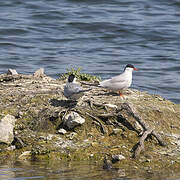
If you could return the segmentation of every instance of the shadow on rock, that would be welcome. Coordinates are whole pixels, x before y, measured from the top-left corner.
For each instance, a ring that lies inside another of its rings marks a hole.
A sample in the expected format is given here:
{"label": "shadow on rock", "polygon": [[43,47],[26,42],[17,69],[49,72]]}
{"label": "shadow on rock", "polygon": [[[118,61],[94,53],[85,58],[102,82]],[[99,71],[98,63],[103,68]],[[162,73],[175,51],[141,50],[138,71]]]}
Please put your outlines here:
{"label": "shadow on rock", "polygon": [[109,95],[114,96],[119,96],[119,94],[115,92],[103,92],[105,93],[100,93],[93,95],[96,96],[111,96]]}
{"label": "shadow on rock", "polygon": [[51,99],[50,102],[51,105],[55,107],[60,107],[69,108],[73,108],[77,105],[77,101],[67,100],[63,100]]}

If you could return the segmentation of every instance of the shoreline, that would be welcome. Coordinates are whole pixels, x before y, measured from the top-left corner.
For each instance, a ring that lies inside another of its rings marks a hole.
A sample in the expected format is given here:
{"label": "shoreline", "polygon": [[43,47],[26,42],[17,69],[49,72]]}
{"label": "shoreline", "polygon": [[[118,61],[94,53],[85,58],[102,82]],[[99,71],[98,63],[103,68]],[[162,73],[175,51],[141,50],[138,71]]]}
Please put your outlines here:
{"label": "shoreline", "polygon": [[[129,88],[124,99],[101,88],[94,88],[83,96],[75,106],[63,96],[63,92],[64,80],[54,79],[45,75],[42,70],[32,75],[28,75],[18,74],[14,75],[0,74],[0,91],[1,95],[0,100],[0,123],[5,118],[14,122],[13,131],[11,131],[12,139],[5,143],[0,140],[0,150],[1,162],[9,160],[63,160],[67,161],[82,160],[93,160],[102,163],[106,155],[114,167],[137,170],[137,168],[146,171],[147,167],[152,171],[165,170],[179,172],[180,154],[179,150],[180,142],[180,128],[180,105],[177,105],[165,99],[158,95],[153,95]],[[112,162],[115,155],[121,158],[115,163]],[[83,83],[83,88],[89,88],[88,83]],[[68,122],[70,118],[72,122]]]}

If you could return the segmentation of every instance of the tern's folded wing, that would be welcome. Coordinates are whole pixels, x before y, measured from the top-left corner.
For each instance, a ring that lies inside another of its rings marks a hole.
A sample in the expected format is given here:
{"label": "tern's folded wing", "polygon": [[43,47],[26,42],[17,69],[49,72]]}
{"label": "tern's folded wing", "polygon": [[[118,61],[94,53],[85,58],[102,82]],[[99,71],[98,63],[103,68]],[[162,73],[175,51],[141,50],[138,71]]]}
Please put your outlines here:
{"label": "tern's folded wing", "polygon": [[68,91],[72,94],[81,93],[83,90],[81,86],[77,84],[72,84],[74,83],[68,85]]}
{"label": "tern's folded wing", "polygon": [[127,76],[126,78],[125,74],[123,74],[113,77],[110,79],[111,83],[122,83],[126,81],[127,80]]}

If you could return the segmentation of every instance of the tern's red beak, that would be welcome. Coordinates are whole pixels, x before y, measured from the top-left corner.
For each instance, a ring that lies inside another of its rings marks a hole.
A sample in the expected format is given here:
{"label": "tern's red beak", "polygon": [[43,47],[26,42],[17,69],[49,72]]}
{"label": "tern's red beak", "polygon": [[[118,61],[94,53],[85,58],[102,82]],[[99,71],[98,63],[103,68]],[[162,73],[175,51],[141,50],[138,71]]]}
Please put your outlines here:
{"label": "tern's red beak", "polygon": [[134,67],[133,69],[136,71],[140,70],[139,69]]}

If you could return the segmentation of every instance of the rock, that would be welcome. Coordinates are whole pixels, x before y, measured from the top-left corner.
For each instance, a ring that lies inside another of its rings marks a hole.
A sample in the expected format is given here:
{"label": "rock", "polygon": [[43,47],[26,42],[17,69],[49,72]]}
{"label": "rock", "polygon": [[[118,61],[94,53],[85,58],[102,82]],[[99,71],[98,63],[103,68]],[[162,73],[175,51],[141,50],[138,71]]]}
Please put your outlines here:
{"label": "rock", "polygon": [[105,106],[112,108],[116,108],[117,110],[117,105],[111,104],[105,104]]}
{"label": "rock", "polygon": [[16,120],[14,116],[10,115],[6,115],[5,117],[0,120],[0,142],[8,144],[11,144],[14,139],[13,128],[14,130],[15,122]]}
{"label": "rock", "polygon": [[65,116],[64,121],[64,126],[68,127],[69,129],[73,129],[75,127],[79,125],[82,125],[85,121],[85,119],[81,117],[78,113],[74,112],[70,112],[69,114]]}
{"label": "rock", "polygon": [[112,162],[114,163],[121,160],[125,159],[126,158],[122,155],[121,154],[117,155],[112,155]]}
{"label": "rock", "polygon": [[68,132],[64,129],[62,128],[58,130],[59,135],[60,134],[64,134],[63,135],[67,133]]}
{"label": "rock", "polygon": [[41,69],[36,70],[33,75],[34,77],[39,78],[44,76],[44,68],[39,68]]}
{"label": "rock", "polygon": [[18,75],[17,71],[14,69],[8,69],[8,70],[7,74],[10,75]]}

